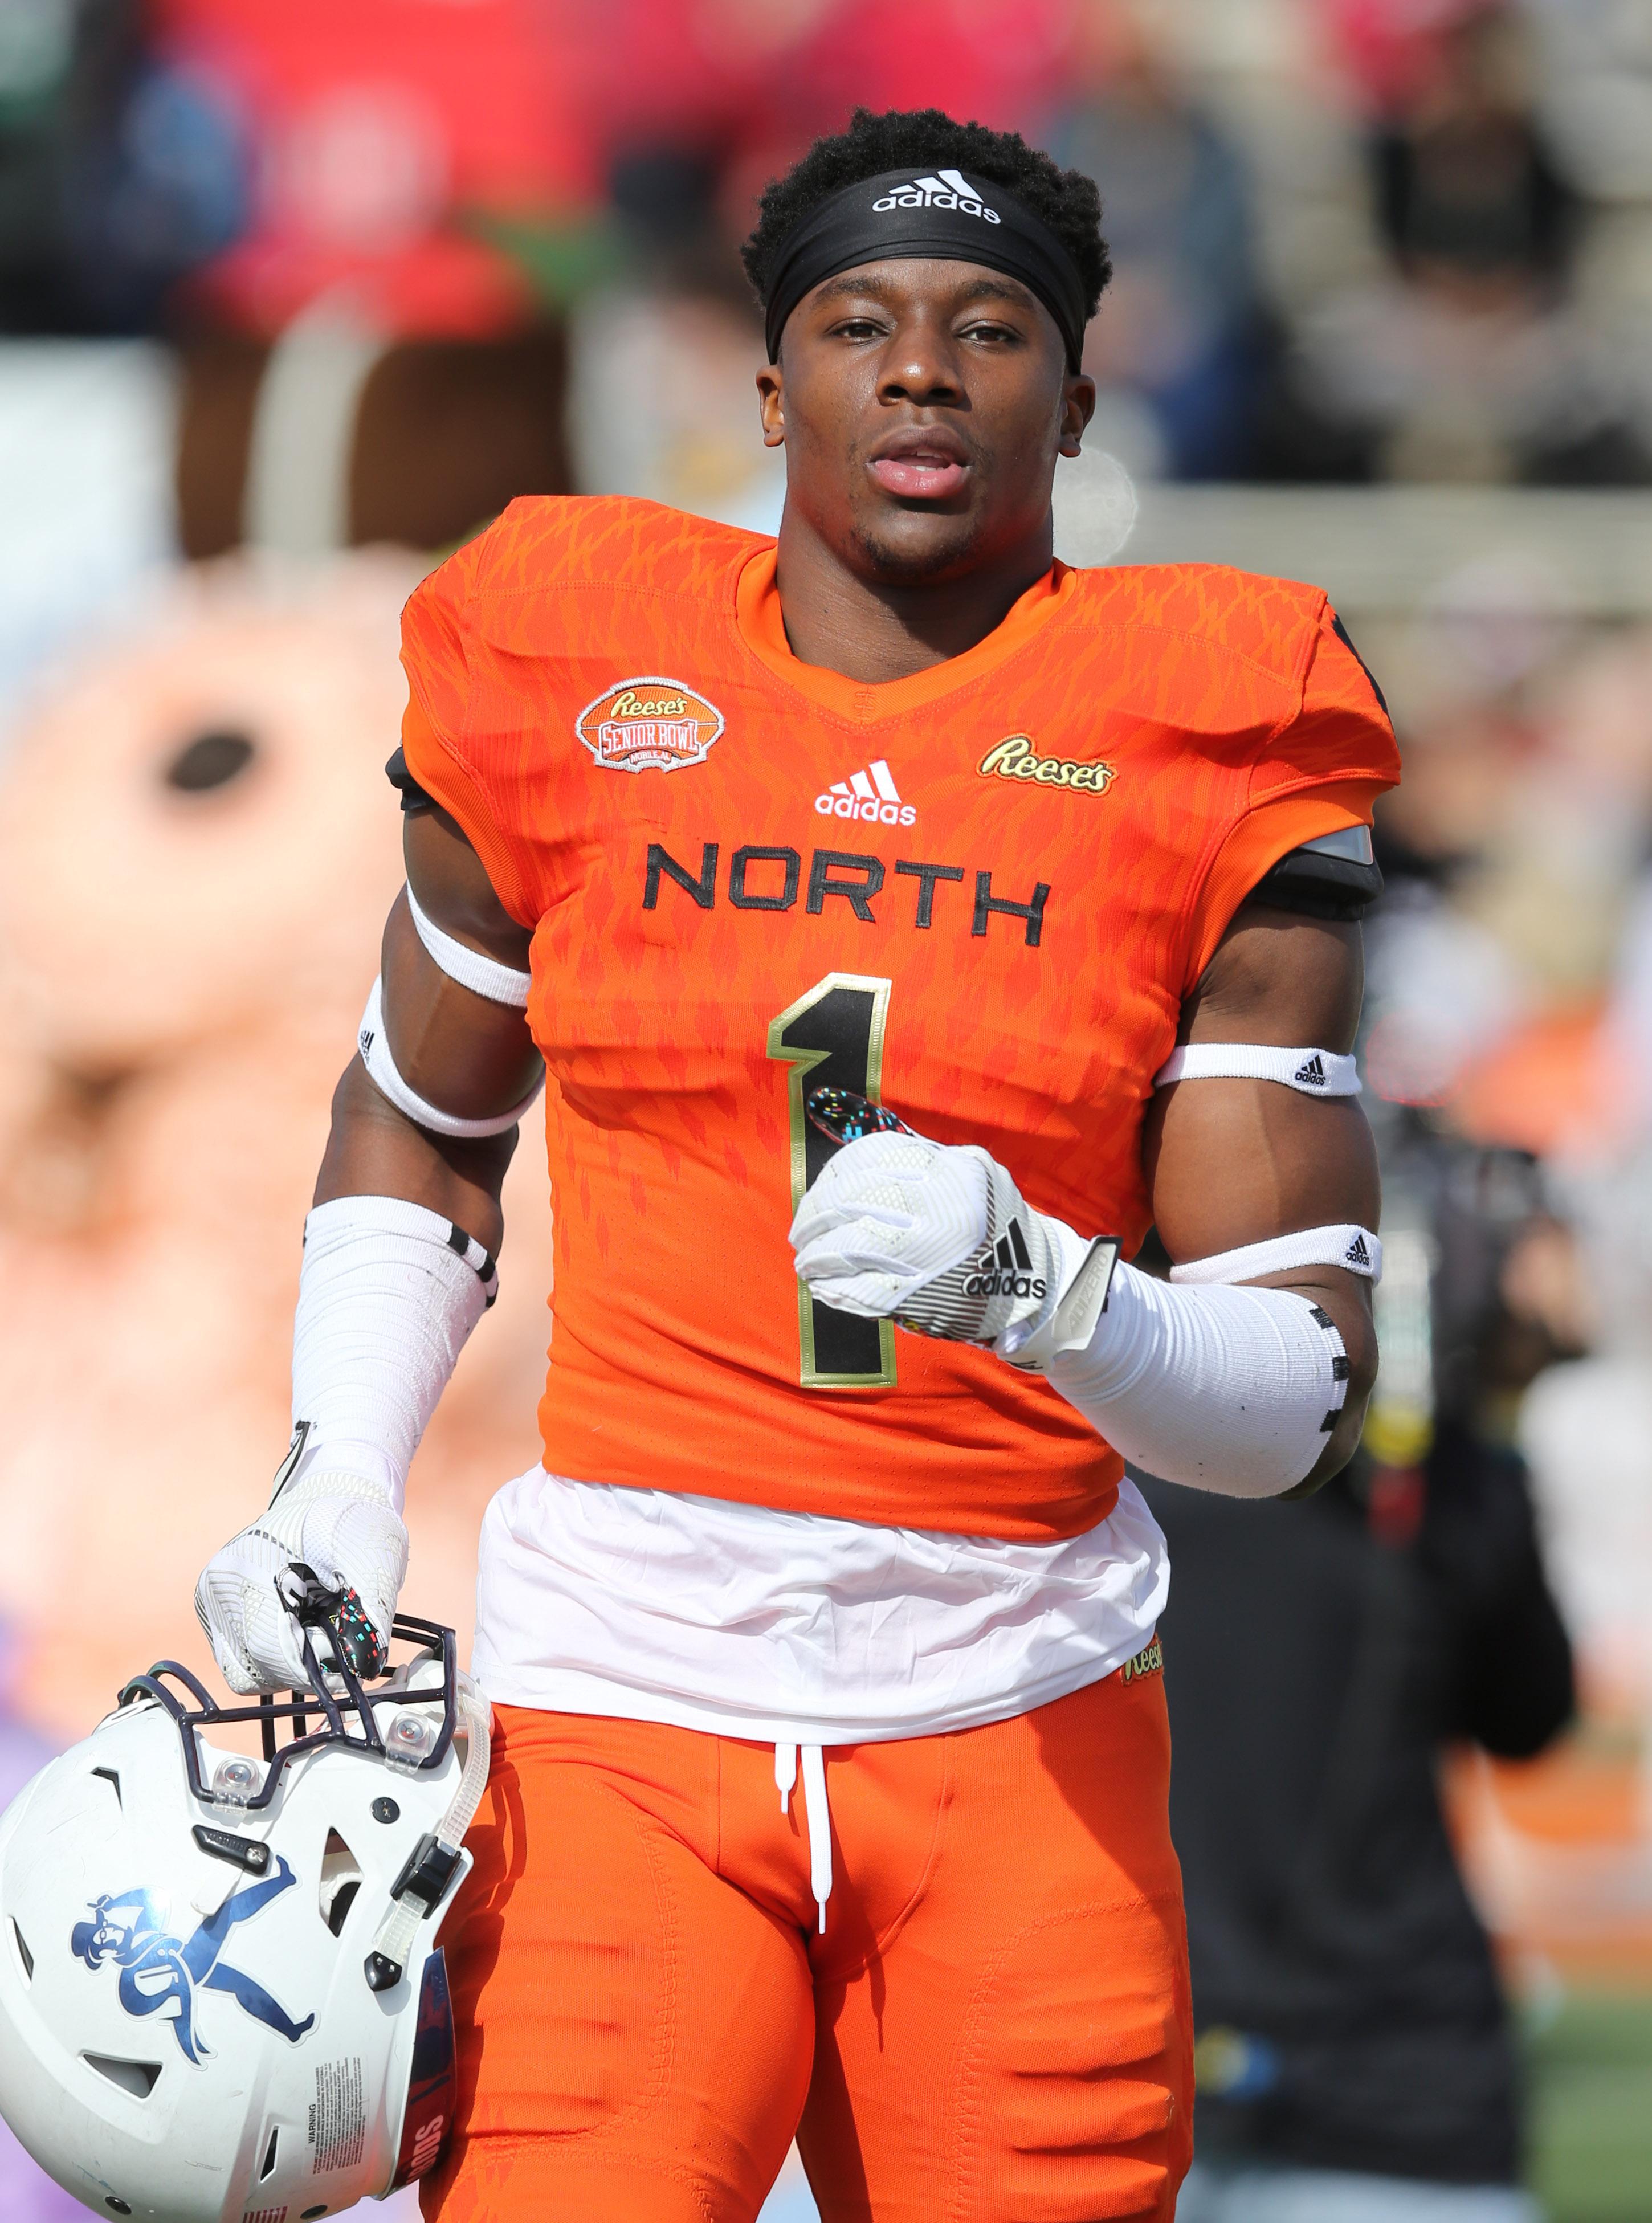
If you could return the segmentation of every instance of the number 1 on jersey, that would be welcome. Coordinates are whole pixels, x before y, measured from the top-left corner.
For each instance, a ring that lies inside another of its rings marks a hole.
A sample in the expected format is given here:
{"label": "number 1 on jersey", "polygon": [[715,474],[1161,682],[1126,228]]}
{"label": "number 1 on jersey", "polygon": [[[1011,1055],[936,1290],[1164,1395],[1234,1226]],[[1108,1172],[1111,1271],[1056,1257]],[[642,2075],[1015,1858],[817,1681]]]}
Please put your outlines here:
{"label": "number 1 on jersey", "polygon": [[[793,1211],[837,1147],[807,1118],[804,1098],[812,1088],[832,1085],[880,1102],[882,1055],[891,983],[887,979],[831,973],[770,1022],[766,1044],[769,1059],[787,1063],[791,1196]],[[892,1386],[897,1379],[892,1323],[844,1313],[817,1302],[799,1282],[800,1380],[803,1386],[825,1389]]]}

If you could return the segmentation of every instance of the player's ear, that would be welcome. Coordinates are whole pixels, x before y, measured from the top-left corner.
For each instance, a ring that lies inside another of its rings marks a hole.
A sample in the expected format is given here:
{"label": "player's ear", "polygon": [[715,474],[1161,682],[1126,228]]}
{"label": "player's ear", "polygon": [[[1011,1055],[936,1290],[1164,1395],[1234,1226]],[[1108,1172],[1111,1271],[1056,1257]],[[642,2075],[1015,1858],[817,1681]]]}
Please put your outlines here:
{"label": "player's ear", "polygon": [[1064,381],[1059,450],[1063,457],[1075,457],[1081,452],[1082,436],[1092,418],[1095,406],[1096,388],[1094,378],[1082,373],[1069,375]]}
{"label": "player's ear", "polygon": [[772,448],[783,445],[785,438],[782,375],[779,364],[763,366],[755,375],[760,400],[760,415],[765,446]]}

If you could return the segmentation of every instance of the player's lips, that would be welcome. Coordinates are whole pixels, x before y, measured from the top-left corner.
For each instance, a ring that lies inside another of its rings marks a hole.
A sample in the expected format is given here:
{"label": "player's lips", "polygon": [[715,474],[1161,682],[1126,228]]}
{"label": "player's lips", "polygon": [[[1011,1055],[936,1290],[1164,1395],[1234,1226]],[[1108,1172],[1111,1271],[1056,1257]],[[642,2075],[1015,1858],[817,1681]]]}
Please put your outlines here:
{"label": "player's lips", "polygon": [[963,486],[970,465],[966,445],[959,436],[945,428],[908,427],[888,435],[877,444],[869,461],[870,472],[886,491],[905,500],[943,500],[958,493]]}

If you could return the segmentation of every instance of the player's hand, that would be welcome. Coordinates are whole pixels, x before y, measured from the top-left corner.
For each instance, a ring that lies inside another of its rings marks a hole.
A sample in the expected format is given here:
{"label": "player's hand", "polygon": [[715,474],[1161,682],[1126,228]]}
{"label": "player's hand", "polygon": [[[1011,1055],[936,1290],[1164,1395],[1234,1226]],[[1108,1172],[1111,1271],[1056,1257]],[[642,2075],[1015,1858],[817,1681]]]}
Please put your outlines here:
{"label": "player's hand", "polygon": [[[1086,1247],[1069,1231],[1026,1206],[1008,1172],[977,1146],[946,1147],[902,1130],[865,1133],[842,1148],[803,1199],[791,1229],[798,1275],[821,1303],[861,1316],[892,1317],[911,1332],[991,1347],[1011,1357],[1048,1323]],[[1063,1236],[1076,1250],[1069,1262]]]}
{"label": "player's hand", "polygon": [[[303,1688],[311,1684],[298,1622],[283,1597],[295,1590],[287,1571],[296,1563],[307,1566],[327,1588],[354,1593],[378,1641],[379,1659],[387,1658],[395,1603],[406,1573],[408,1545],[406,1527],[381,1488],[357,1477],[319,1465],[280,1493],[272,1506],[213,1555],[196,1585],[196,1609],[225,1679],[237,1693]],[[319,1655],[325,1657],[328,1640],[319,1630],[311,1639]]]}

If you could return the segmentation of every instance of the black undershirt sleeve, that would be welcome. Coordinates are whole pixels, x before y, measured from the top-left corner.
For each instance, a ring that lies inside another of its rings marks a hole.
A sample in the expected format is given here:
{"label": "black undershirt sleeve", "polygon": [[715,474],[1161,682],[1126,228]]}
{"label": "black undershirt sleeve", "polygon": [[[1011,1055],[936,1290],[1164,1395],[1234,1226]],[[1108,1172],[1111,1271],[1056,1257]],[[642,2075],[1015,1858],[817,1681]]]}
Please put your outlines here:
{"label": "black undershirt sleeve", "polygon": [[403,749],[400,746],[384,765],[386,775],[390,783],[399,791],[401,810],[407,816],[438,808],[434,798],[419,784],[408,768]]}
{"label": "black undershirt sleeve", "polygon": [[1298,847],[1278,860],[1253,888],[1248,899],[1321,919],[1357,923],[1384,891],[1384,877],[1378,865],[1327,855],[1308,847]]}

